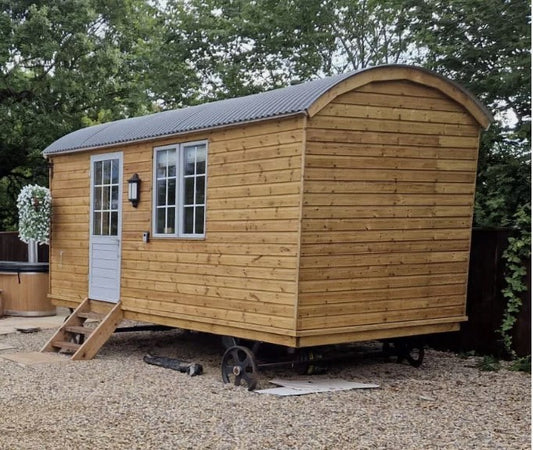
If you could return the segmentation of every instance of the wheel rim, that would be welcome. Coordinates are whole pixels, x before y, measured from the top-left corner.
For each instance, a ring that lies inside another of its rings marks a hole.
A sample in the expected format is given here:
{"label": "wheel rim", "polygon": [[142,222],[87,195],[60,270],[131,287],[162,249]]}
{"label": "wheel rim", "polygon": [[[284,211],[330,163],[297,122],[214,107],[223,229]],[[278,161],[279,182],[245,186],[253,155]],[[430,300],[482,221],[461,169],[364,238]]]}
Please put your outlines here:
{"label": "wheel rim", "polygon": [[223,383],[233,383],[234,385],[239,386],[243,383],[247,385],[248,390],[254,390],[257,384],[257,368],[254,355],[248,348],[240,346],[235,346],[228,348],[223,357],[221,367]]}

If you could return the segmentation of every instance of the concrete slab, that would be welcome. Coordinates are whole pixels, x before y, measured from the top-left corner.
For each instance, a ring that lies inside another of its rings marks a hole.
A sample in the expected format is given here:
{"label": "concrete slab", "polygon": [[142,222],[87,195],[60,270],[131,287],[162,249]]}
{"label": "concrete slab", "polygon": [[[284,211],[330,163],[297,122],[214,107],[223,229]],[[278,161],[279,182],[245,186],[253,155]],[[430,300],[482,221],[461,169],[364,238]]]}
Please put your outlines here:
{"label": "concrete slab", "polygon": [[43,329],[54,329],[58,328],[69,314],[69,310],[65,308],[58,308],[58,314],[54,316],[40,317],[29,317],[7,316],[0,318],[0,335],[15,333],[18,333],[17,329],[39,328]]}
{"label": "concrete slab", "polygon": [[50,363],[69,362],[70,360],[69,356],[56,353],[48,352],[44,353],[38,352],[17,352],[19,353],[0,354],[0,358],[8,360],[19,364],[23,366],[30,366],[38,364]]}

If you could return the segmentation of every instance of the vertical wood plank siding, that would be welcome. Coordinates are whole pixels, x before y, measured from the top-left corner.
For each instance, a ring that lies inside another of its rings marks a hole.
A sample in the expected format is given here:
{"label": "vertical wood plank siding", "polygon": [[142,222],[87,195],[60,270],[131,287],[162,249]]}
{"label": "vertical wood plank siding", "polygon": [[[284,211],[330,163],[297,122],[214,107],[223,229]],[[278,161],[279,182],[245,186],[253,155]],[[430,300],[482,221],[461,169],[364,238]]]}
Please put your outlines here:
{"label": "vertical wood plank siding", "polygon": [[400,81],[371,83],[337,97],[308,122],[304,178],[303,213],[299,283],[298,329],[301,335],[326,335],[334,329],[385,324],[389,327],[408,327],[410,322],[451,318],[450,322],[464,315],[469,251],[479,132],[479,126],[465,109],[436,90],[413,83]]}
{"label": "vertical wood plank siding", "polygon": [[[113,148],[107,151],[124,151],[124,161],[121,297],[126,315],[147,321],[171,322],[175,326],[262,340],[266,332],[271,340],[289,344],[294,333],[297,286],[296,266],[301,198],[301,165],[303,118],[276,120],[179,138]],[[142,242],[143,231],[152,231],[152,168],[153,146],[208,139],[208,161],[206,239],[153,238],[146,244]],[[89,152],[55,157],[53,182],[54,218],[51,258],[53,266],[52,295],[57,303],[79,301],[87,295],[89,219]],[[141,201],[136,209],[127,202],[127,179],[136,171],[141,179]]]}

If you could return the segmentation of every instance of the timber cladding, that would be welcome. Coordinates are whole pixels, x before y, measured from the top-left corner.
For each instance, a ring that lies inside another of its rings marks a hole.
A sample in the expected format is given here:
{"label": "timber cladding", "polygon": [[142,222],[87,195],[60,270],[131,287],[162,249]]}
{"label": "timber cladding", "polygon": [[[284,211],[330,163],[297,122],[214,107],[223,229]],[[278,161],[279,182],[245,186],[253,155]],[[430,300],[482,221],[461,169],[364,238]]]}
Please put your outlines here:
{"label": "timber cladding", "polygon": [[[50,155],[53,160],[53,176],[50,181],[53,199],[53,229],[50,254],[50,295],[57,305],[75,306],[88,296],[89,258],[90,156],[122,151],[123,161],[120,300],[126,318],[298,347],[456,330],[465,318],[465,302],[479,132],[489,122],[478,105],[455,86],[432,75],[403,67],[364,72],[344,79],[318,98],[308,109],[288,117],[267,119],[174,136]],[[153,231],[153,201],[154,147],[197,141],[207,141],[207,180],[205,238],[154,237],[146,244],[142,239],[143,232]],[[141,179],[141,199],[136,209],[127,202],[127,179],[135,172]]]}
{"label": "timber cladding", "polygon": [[298,325],[302,337],[320,330],[326,335],[341,327],[364,327],[387,323],[408,323],[449,318],[458,322],[464,320],[468,263],[477,159],[479,125],[462,106],[435,89],[404,81],[385,81],[370,83],[337,97],[308,122],[305,169],[299,286]]}
{"label": "timber cladding", "polygon": [[[294,334],[297,287],[297,259],[301,194],[303,118],[279,120],[213,132],[200,137],[208,139],[208,177],[206,239],[153,238],[146,245],[140,238],[143,232],[151,230],[152,208],[153,147],[181,142],[176,139],[123,147],[125,176],[137,172],[142,180],[139,208],[132,208],[127,201],[127,185],[123,183],[123,207],[121,285],[121,298],[123,309],[134,317],[152,321],[177,324],[182,327],[216,332],[224,328],[226,333],[248,337],[259,332],[281,336],[277,340],[288,344],[287,335]],[[56,302],[78,302],[87,296],[89,220],[89,152],[54,157],[54,173],[51,183],[54,201],[51,265],[51,293]],[[198,136],[181,140],[195,140]]]}

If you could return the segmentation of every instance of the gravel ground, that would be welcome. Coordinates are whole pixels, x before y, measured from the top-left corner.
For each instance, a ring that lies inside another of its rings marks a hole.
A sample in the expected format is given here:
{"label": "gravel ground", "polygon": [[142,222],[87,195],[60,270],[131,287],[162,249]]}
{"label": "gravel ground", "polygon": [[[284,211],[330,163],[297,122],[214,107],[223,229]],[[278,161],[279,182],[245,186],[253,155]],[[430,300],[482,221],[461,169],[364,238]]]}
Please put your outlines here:
{"label": "gravel ground", "polygon": [[[349,358],[329,366],[327,374],[313,376],[317,379],[330,377],[381,385],[381,389],[359,390],[281,398],[249,392],[244,388],[221,384],[219,367],[222,351],[215,337],[172,330],[165,332],[140,332],[115,334],[93,361],[55,363],[25,367],[0,358],[0,449],[7,449],[296,449],[426,449],[430,448],[471,449],[494,448],[507,449],[530,448],[531,395],[529,374],[508,371],[482,372],[476,366],[478,358],[461,359],[453,354],[428,350],[422,367],[417,369],[375,356]],[[142,359],[147,352],[202,363],[205,374],[195,377],[144,363]],[[15,334],[0,336],[0,344],[12,344],[20,351],[37,351],[53,332],[43,331],[31,335]],[[261,371],[260,388],[269,387],[268,380],[274,377],[299,378],[292,370]]]}

